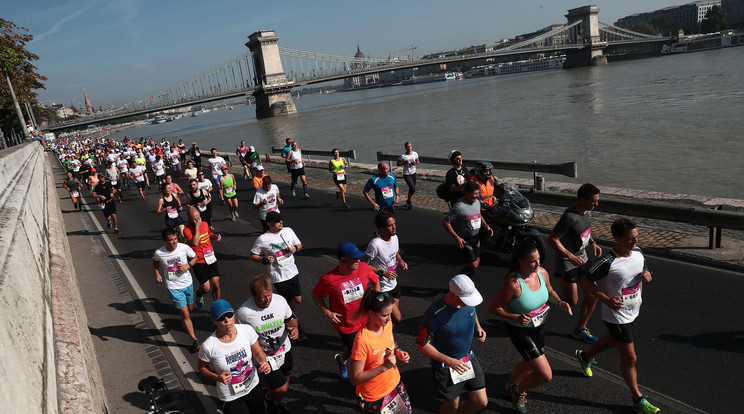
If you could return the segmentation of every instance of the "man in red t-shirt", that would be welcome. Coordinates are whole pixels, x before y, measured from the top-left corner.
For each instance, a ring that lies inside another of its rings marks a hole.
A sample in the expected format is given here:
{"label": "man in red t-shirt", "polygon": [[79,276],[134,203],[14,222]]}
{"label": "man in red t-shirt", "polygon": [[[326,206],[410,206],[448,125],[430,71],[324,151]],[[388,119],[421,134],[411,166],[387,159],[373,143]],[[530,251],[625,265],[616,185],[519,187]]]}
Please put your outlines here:
{"label": "man in red t-shirt", "polygon": [[[322,276],[312,291],[312,297],[314,302],[341,337],[344,347],[344,354],[336,354],[335,358],[339,368],[339,376],[343,379],[348,379],[348,361],[356,334],[366,321],[366,315],[356,315],[365,291],[370,288],[380,292],[379,278],[368,264],[359,261],[365,255],[354,244],[347,242],[338,246],[337,255],[339,262],[338,266]],[[324,300],[328,296],[328,305]]]}
{"label": "man in red t-shirt", "polygon": [[184,228],[183,235],[189,246],[193,249],[196,254],[198,259],[194,267],[194,273],[199,283],[195,302],[198,308],[203,308],[204,304],[203,295],[209,292],[211,288],[213,300],[217,300],[221,298],[221,293],[219,279],[219,270],[215,254],[211,244],[211,240],[221,241],[221,236],[211,232],[208,223],[202,221],[199,211],[194,207],[189,208],[188,216],[190,224]]}

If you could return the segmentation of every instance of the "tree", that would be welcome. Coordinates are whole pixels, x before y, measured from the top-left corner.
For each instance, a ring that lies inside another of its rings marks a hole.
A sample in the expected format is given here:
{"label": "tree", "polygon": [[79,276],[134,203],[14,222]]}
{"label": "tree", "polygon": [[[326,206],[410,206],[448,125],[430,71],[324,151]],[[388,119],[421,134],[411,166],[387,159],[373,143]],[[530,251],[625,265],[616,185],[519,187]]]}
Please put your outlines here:
{"label": "tree", "polygon": [[676,35],[683,26],[681,22],[677,20],[670,16],[667,15],[660,18],[655,19],[652,23],[653,25],[661,30],[662,35]]}
{"label": "tree", "polygon": [[30,62],[38,60],[38,56],[26,50],[25,45],[33,39],[32,35],[28,34],[28,30],[0,17],[0,71],[4,79],[0,84],[0,128],[7,131],[14,129],[19,131],[25,129],[25,126],[21,125],[16,112],[12,94],[7,81],[9,79],[18,102],[29,102],[34,106],[38,107],[36,89],[44,89],[43,82],[48,79],[35,72],[37,68]]}
{"label": "tree", "polygon": [[718,32],[729,28],[729,24],[726,18],[726,11],[721,8],[722,7],[716,5],[710,8],[706,14],[705,19],[701,23],[700,29],[701,33],[709,33]]}
{"label": "tree", "polygon": [[629,28],[629,30],[645,34],[654,36],[659,34],[659,29],[650,24],[646,22],[638,22]]}

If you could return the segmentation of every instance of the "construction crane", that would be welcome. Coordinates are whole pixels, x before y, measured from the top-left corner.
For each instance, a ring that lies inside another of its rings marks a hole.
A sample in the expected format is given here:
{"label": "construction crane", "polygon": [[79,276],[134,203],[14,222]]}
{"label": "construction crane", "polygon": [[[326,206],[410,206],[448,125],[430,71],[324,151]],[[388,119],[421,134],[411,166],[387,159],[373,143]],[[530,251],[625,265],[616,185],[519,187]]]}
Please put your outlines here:
{"label": "construction crane", "polygon": [[412,47],[406,49],[398,50],[398,52],[406,52],[410,51],[411,55],[410,55],[412,59],[415,58],[414,51],[417,47],[413,45],[410,46]]}

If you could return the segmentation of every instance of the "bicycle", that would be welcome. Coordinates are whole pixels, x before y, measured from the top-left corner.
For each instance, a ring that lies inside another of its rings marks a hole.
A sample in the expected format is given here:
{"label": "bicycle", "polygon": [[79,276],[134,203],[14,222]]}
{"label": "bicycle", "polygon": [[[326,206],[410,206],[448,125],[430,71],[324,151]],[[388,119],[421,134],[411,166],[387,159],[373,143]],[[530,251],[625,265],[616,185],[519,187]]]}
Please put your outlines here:
{"label": "bicycle", "polygon": [[163,379],[155,376],[150,376],[141,380],[138,385],[138,389],[146,394],[150,402],[150,410],[145,414],[182,414],[182,410],[174,408],[184,399],[182,391],[172,391],[167,388]]}

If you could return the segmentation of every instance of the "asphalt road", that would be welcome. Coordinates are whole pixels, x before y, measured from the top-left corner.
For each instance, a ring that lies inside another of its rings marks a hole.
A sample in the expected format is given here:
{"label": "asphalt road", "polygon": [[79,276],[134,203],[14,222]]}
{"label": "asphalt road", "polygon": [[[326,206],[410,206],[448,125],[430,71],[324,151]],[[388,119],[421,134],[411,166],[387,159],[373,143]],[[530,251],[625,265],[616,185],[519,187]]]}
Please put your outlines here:
{"label": "asphalt road", "polygon": [[[744,290],[742,274],[646,255],[649,266],[654,272],[654,281],[645,286],[641,314],[634,326],[638,359],[638,377],[644,393],[665,412],[735,412],[744,403],[739,372],[744,365],[744,326],[738,298]],[[139,291],[145,296],[130,303],[118,303],[115,297],[100,296],[99,309],[85,309],[95,319],[94,340],[105,330],[106,341],[95,341],[104,377],[128,371],[144,372],[141,351],[113,348],[109,340],[123,342],[129,349],[138,341],[122,315],[133,313],[132,306],[152,311],[143,317],[151,329],[141,345],[160,348],[179,380],[195,412],[207,412],[200,406],[206,398],[204,392],[215,395],[215,385],[196,374],[197,355],[187,353],[188,338],[182,331],[177,312],[171,305],[165,286],[156,284],[151,266],[152,252],[162,245],[159,234],[164,225],[164,217],[155,215],[157,192],[153,186],[146,201],[139,200],[134,189],[125,190],[125,202],[117,206],[121,235],[107,231],[99,236],[97,229],[77,230],[70,237],[83,235],[101,239],[106,247],[101,259],[112,259],[125,281],[124,287],[136,298]],[[347,382],[339,381],[333,355],[341,349],[340,339],[312,303],[310,293],[319,276],[336,266],[335,247],[348,240],[363,248],[374,235],[373,212],[360,196],[350,196],[351,209],[342,209],[332,192],[311,189],[309,201],[289,196],[288,186],[279,183],[285,203],[281,208],[285,226],[293,228],[304,246],[297,258],[304,301],[296,311],[310,339],[294,346],[295,366],[286,403],[295,412],[342,413],[355,412],[354,388]],[[433,391],[428,360],[416,351],[414,341],[421,316],[431,302],[446,292],[448,280],[464,265],[459,253],[441,225],[443,213],[424,209],[400,210],[396,215],[402,254],[411,268],[401,274],[403,320],[393,329],[398,343],[412,354],[411,363],[399,367],[416,412],[437,412],[441,402]],[[574,349],[588,347],[569,336],[576,320],[557,310],[552,310],[547,323],[546,353],[554,371],[553,381],[530,392],[528,406],[530,412],[551,413],[587,412],[598,413],[632,412],[630,395],[620,375],[618,354],[612,349],[599,356],[594,378],[584,378],[573,358]],[[250,296],[248,281],[267,269],[246,259],[260,228],[257,212],[250,207],[253,193],[246,181],[238,179],[239,218],[235,223],[228,220],[227,206],[214,205],[214,227],[224,238],[214,246],[220,266],[223,297],[236,307]],[[488,335],[487,343],[472,346],[485,369],[490,403],[486,412],[512,412],[511,404],[500,396],[500,390],[519,358],[507,336],[503,321],[487,312],[487,304],[505,275],[507,256],[486,252],[474,279],[486,302],[478,307],[479,318]],[[146,409],[133,384],[131,390],[106,390],[112,406],[129,407],[128,413]],[[203,341],[213,330],[208,314],[209,300],[204,310],[195,311],[192,316],[198,338]],[[594,334],[606,333],[598,308],[589,325]],[[88,206],[99,229],[105,230],[105,220],[88,198]],[[59,192],[67,218],[75,214],[64,189]],[[76,263],[77,273],[85,272],[85,261],[96,260],[94,253]],[[72,243],[73,255],[89,248]],[[543,264],[552,273],[552,252]],[[104,353],[119,353],[118,358],[105,358]],[[83,284],[83,297],[93,289]]]}

